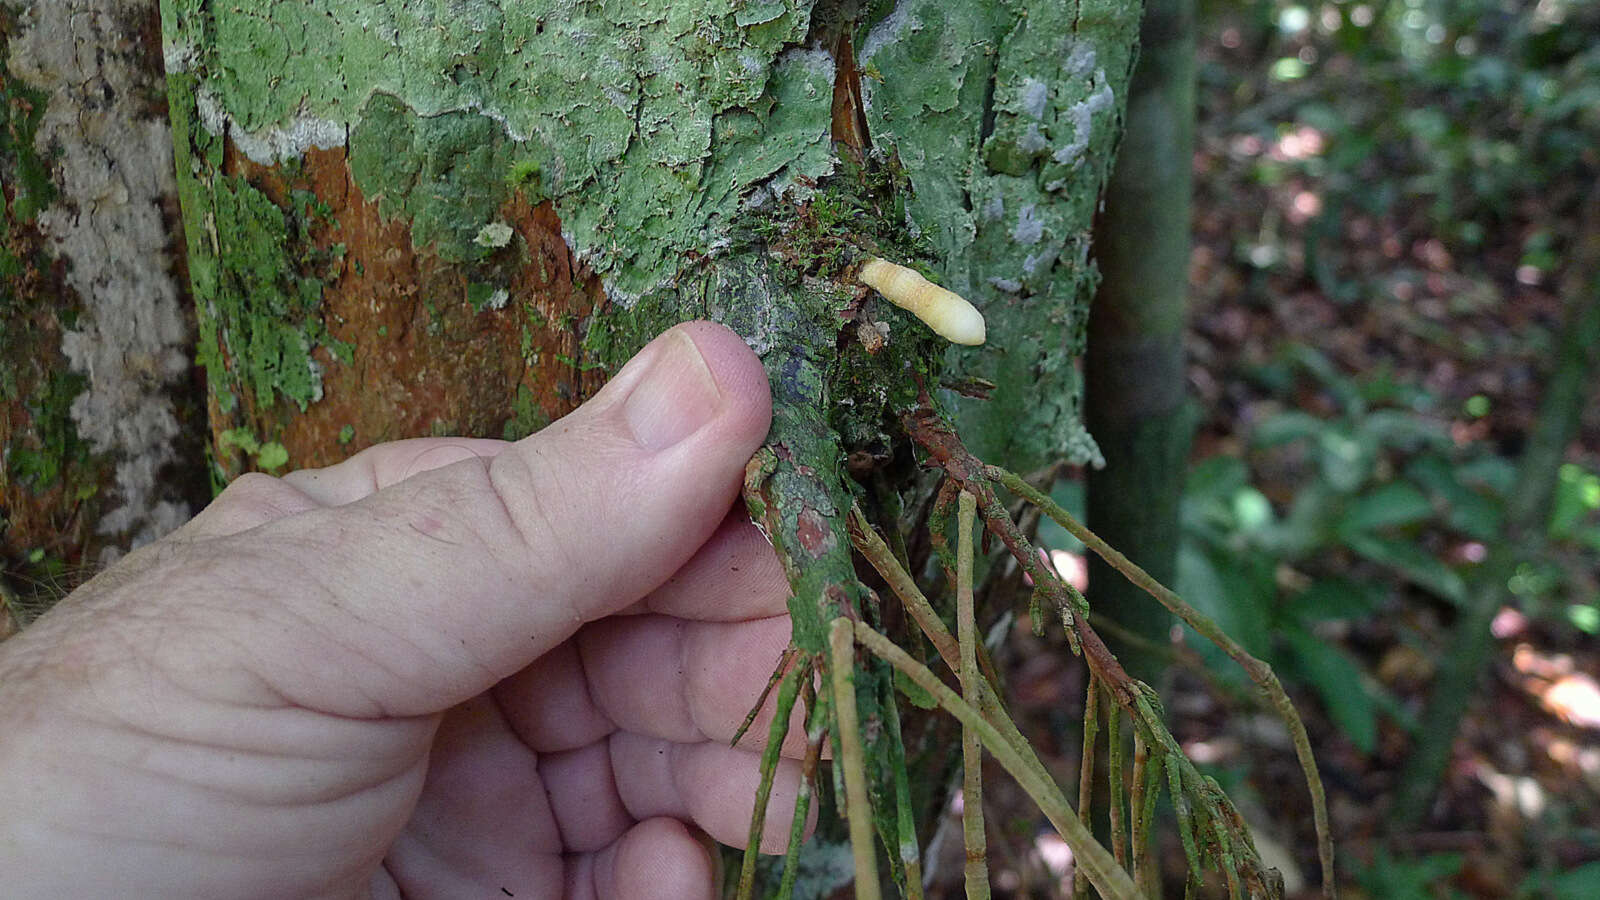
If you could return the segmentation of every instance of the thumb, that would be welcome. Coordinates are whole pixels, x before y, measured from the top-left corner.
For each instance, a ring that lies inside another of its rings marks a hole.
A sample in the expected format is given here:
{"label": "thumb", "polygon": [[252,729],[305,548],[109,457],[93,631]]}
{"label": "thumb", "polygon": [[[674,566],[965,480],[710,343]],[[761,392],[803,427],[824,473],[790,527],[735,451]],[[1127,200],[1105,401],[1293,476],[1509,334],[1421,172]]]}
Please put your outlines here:
{"label": "thumb", "polygon": [[657,337],[582,408],[489,459],[475,457],[420,473],[349,504],[297,513],[232,536],[196,543],[190,550],[223,560],[178,580],[180,594],[205,594],[206,608],[230,612],[217,618],[227,646],[249,648],[240,685],[258,685],[275,697],[327,712],[356,716],[425,714],[442,710],[490,687],[566,639],[582,624],[627,607],[668,578],[714,532],[736,496],[746,461],[765,438],[771,415],[766,377],[758,360],[738,336],[719,325],[691,322]]}

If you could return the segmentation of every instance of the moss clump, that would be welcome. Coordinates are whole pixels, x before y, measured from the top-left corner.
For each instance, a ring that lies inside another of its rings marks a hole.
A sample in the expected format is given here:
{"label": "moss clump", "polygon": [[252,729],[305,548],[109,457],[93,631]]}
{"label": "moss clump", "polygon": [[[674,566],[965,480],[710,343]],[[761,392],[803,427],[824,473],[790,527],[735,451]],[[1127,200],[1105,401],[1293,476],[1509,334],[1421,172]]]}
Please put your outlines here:
{"label": "moss clump", "polygon": [[527,386],[519,384],[517,393],[512,405],[512,415],[503,426],[502,438],[508,441],[516,441],[535,433],[550,424],[551,420]]}
{"label": "moss clump", "polygon": [[[65,371],[55,371],[42,381],[25,402],[31,417],[30,435],[17,437],[6,447],[5,462],[9,478],[37,493],[54,488],[73,465],[86,465],[90,460],[90,447],[80,437],[70,415],[71,402],[84,388],[86,380],[82,375]],[[86,480],[73,499],[82,500],[96,492],[93,482]]]}
{"label": "moss clump", "polygon": [[882,463],[892,457],[900,413],[914,405],[920,391],[937,387],[947,344],[913,316],[858,283],[855,274],[864,255],[879,256],[913,267],[937,281],[930,245],[907,227],[906,204],[911,185],[896,160],[864,162],[845,150],[838,173],[818,182],[810,198],[794,203],[776,203],[755,213],[760,216],[744,233],[745,240],[764,249],[779,279],[800,296],[824,295],[835,299],[834,322],[840,336],[826,371],[829,422],[854,462]]}

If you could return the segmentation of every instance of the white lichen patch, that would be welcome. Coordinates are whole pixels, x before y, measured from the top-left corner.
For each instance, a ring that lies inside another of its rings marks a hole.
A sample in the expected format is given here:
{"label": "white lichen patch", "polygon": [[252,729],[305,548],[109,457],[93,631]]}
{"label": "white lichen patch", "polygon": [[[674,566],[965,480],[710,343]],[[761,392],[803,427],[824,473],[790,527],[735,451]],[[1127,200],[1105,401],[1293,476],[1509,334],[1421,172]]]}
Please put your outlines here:
{"label": "white lichen patch", "polygon": [[1087,97],[1071,105],[1062,112],[1062,118],[1075,129],[1073,138],[1065,145],[1056,150],[1052,157],[1055,162],[1062,164],[1078,164],[1088,146],[1092,132],[1093,119],[1096,114],[1115,109],[1115,97],[1110,87],[1106,82],[1104,70],[1096,70],[1095,77],[1098,87]]}
{"label": "white lichen patch", "polygon": [[1045,115],[1049,99],[1049,84],[1032,77],[1024,77],[1020,91],[1022,108],[1026,114],[1037,120],[1042,120]]}
{"label": "white lichen patch", "polygon": [[196,93],[196,105],[199,120],[209,133],[219,137],[226,135],[242,153],[254,162],[263,165],[275,165],[283,161],[300,159],[309,149],[331,149],[346,146],[349,130],[347,124],[305,114],[292,118],[285,123],[251,132],[245,130],[224,110],[211,90],[202,86]]}
{"label": "white lichen patch", "polygon": [[862,43],[858,53],[859,62],[863,65],[870,60],[884,47],[901,39],[904,32],[920,27],[920,22],[912,15],[911,8],[912,4],[904,0],[900,0],[892,12],[871,29]]}
{"label": "white lichen patch", "polygon": [[1028,245],[1037,244],[1042,239],[1044,232],[1044,221],[1038,216],[1036,204],[1025,204],[1020,208],[1017,222],[1012,232],[1012,239],[1019,244]]}
{"label": "white lichen patch", "polygon": [[170,393],[188,378],[190,333],[181,304],[163,211],[175,194],[171,142],[166,123],[149,115],[146,96],[161,89],[141,66],[143,55],[127,23],[142,22],[151,12],[151,0],[53,0],[25,5],[10,45],[10,74],[44,92],[49,99],[36,137],[36,150],[52,161],[59,200],[36,220],[57,258],[65,262],[66,282],[83,303],[77,329],[64,334],[62,348],[74,371],[87,376],[87,386],[70,407],[74,426],[95,452],[115,458],[115,503],[98,523],[101,534],[126,535],[133,547],[158,538],[186,520],[191,512],[158,477],[162,468],[176,460],[172,446],[180,428]]}

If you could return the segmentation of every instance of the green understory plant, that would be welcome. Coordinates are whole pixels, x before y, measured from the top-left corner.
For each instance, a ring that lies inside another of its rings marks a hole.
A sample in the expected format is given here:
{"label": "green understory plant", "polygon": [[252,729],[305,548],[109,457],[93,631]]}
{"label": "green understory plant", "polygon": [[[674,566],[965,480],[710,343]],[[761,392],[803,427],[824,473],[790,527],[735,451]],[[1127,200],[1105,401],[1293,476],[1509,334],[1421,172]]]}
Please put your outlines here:
{"label": "green understory plant", "polygon": [[[934,551],[957,595],[954,635],[891,546],[906,544],[896,518],[881,536],[858,504],[850,513],[850,536],[857,553],[878,573],[956,682],[954,689],[873,623],[889,618],[874,592],[861,585],[868,606],[845,610],[828,623],[826,649],[807,648],[798,637],[768,685],[779,693],[763,766],[763,788],[752,823],[749,847],[758,846],[768,789],[800,682],[810,680],[813,667],[828,686],[810,697],[807,721],[832,721],[837,791],[844,797],[859,899],[879,897],[877,831],[904,896],[918,896],[915,841],[906,847],[905,808],[885,812],[878,803],[904,796],[890,787],[871,791],[869,774],[885,771],[877,749],[857,735],[862,715],[856,701],[863,685],[880,711],[891,684],[914,702],[936,705],[962,724],[965,769],[963,808],[983,808],[974,743],[981,743],[1024,789],[1074,852],[1080,874],[1104,897],[1136,899],[1156,879],[1149,847],[1157,798],[1165,789],[1172,801],[1192,888],[1209,868],[1225,878],[1230,897],[1282,897],[1282,878],[1262,864],[1248,830],[1216,781],[1199,773],[1166,728],[1159,699],[1149,687],[1129,677],[1090,624],[1088,600],[1041,562],[1036,547],[1011,517],[997,491],[1002,487],[1038,508],[1235,660],[1286,724],[1311,790],[1326,896],[1336,896],[1332,842],[1322,788],[1303,725],[1271,670],[1170,590],[1156,582],[1023,478],[975,459],[925,395],[901,420],[907,436],[945,480],[928,515]],[[1072,806],[1004,709],[998,686],[981,670],[972,592],[974,517],[1034,581],[1035,604],[1056,616],[1090,669],[1077,811]],[[1109,755],[1110,849],[1094,838],[1087,801],[1096,786],[1094,763],[1102,716]],[[987,858],[977,813],[963,822],[969,863],[965,873],[968,897],[987,897]],[[773,506],[762,493],[770,463],[757,455],[746,474],[747,501],[758,523],[773,530]],[[747,851],[738,897],[751,897],[754,849]],[[799,864],[799,845],[792,841],[782,883],[792,884]],[[945,530],[953,506],[957,515],[958,546],[951,553]],[[803,820],[811,794],[802,791],[794,814]],[[873,660],[892,666],[894,677],[879,677]],[[1132,754],[1125,753],[1122,719],[1132,733]],[[805,778],[816,779],[815,759],[808,753]],[[878,739],[899,729],[874,728]],[[1133,760],[1132,778],[1124,769],[1129,754]]]}

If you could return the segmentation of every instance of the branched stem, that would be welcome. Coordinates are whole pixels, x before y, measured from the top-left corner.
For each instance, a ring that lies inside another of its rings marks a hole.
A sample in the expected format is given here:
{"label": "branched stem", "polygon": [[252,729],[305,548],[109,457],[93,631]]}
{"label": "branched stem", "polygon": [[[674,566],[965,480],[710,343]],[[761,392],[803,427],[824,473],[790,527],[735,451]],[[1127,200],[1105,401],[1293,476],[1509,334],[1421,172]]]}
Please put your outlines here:
{"label": "branched stem", "polygon": [[901,565],[887,545],[867,521],[859,506],[852,506],[849,518],[849,532],[854,546],[885,581],[901,602],[907,612],[926,636],[952,673],[961,671],[960,651],[955,638],[911,577]]}
{"label": "branched stem", "polygon": [[[778,690],[774,716],[769,728],[768,739],[762,755],[759,783],[746,846],[743,857],[737,897],[746,900],[752,896],[756,863],[763,834],[767,807],[776,770],[790,722],[790,717],[799,692],[800,682],[810,675],[810,658],[802,658],[802,663],[794,666],[783,676]],[[785,660],[792,655],[786,652]]]}
{"label": "branched stem", "polygon": [[[1092,829],[1091,811],[1097,738],[1099,725],[1099,711],[1100,686],[1098,678],[1092,669],[1088,673],[1082,729],[1082,747],[1080,759],[1078,800],[1080,819],[1086,828]],[[1088,885],[1085,879],[1074,879],[1074,895],[1078,898],[1088,898]]]}
{"label": "branched stem", "polygon": [[1227,653],[1267,695],[1289,731],[1312,798],[1325,897],[1337,898],[1334,866],[1334,849],[1327,809],[1325,792],[1304,725],[1270,666],[1250,654],[1228,636],[1221,628],[1096,535],[1047,495],[1033,487],[1020,477],[997,467],[988,467],[988,474],[1012,492],[1034,504],[1113,567],[1160,602],[1197,632]]}
{"label": "branched stem", "polygon": [[1113,703],[1107,703],[1108,772],[1110,789],[1109,815],[1111,848],[1120,866],[1127,867],[1128,860],[1125,848],[1126,829],[1124,813],[1128,801],[1124,791],[1123,752],[1121,708]]}
{"label": "branched stem", "polygon": [[779,660],[767,683],[730,741],[730,746],[736,747],[758,716],[760,711],[765,704],[772,691],[780,682],[789,668],[794,656],[799,649],[792,643],[783,650]]}
{"label": "branched stem", "polygon": [[[1128,874],[1118,867],[1110,851],[1095,841],[1092,834],[1077,817],[1070,804],[1052,779],[1041,775],[1044,768],[1032,751],[1023,746],[1014,746],[974,708],[963,700],[934,674],[887,638],[863,623],[854,623],[854,637],[867,649],[903,673],[920,687],[934,695],[941,707],[977,733],[985,746],[1031,797],[1072,850],[1083,872],[1107,900],[1139,900],[1140,896]],[[850,627],[849,619],[835,619],[832,636]]]}
{"label": "branched stem", "polygon": [[[925,596],[857,509],[851,512],[851,537],[857,549],[886,581],[935,648],[952,673],[960,675],[960,650],[955,639]],[[1001,706],[991,673],[985,672],[989,677],[979,681],[979,695],[974,701],[986,719],[1000,731],[1016,747],[1026,747],[1027,741]],[[1041,767],[1038,774],[1048,780],[1048,772]],[[1038,760],[1030,754],[1029,759]]]}

